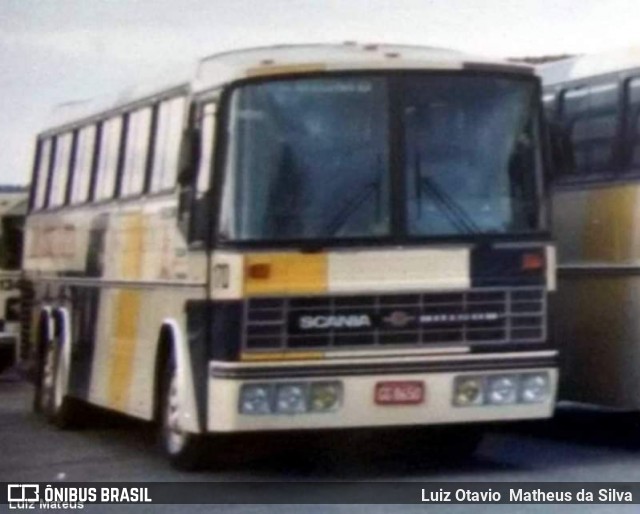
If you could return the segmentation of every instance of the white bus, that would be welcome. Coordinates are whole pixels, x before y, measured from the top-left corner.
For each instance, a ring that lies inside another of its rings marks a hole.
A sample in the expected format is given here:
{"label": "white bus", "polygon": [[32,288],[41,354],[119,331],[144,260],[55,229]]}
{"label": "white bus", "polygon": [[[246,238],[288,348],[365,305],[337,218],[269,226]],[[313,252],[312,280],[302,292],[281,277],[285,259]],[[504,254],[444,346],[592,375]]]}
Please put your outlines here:
{"label": "white bus", "polygon": [[458,448],[473,446],[479,439],[470,432],[482,423],[547,417],[552,414],[557,380],[557,352],[547,340],[547,294],[554,289],[555,253],[550,236],[545,183],[546,152],[541,135],[540,84],[530,67],[487,61],[446,50],[405,46],[343,44],[270,47],[215,55],[201,60],[192,78],[166,87],[137,88],[98,104],[67,105],[38,137],[23,270],[36,293],[31,338],[39,366],[37,405],[60,427],[74,424],[85,402],[158,423],[170,461],[182,467],[196,466],[205,434],[215,443],[229,433],[445,425],[468,429],[455,442]]}
{"label": "white bus", "polygon": [[640,304],[640,247],[638,243],[640,195],[640,49],[629,49],[562,60],[539,67],[544,86],[544,103],[547,116],[566,142],[559,150],[564,165],[558,169],[553,186],[554,228],[559,247],[559,289],[555,311],[557,340],[562,341],[563,371],[559,399],[629,410],[640,410],[640,328],[637,321]]}

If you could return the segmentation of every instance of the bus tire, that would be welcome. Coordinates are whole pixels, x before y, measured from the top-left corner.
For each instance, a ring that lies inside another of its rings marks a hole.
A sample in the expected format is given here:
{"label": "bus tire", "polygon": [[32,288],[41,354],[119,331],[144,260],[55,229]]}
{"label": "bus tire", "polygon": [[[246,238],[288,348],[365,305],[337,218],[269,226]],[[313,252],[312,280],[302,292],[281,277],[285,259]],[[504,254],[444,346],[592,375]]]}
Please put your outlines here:
{"label": "bus tire", "polygon": [[191,471],[201,469],[205,461],[206,449],[206,439],[203,435],[186,432],[180,428],[180,413],[179,394],[176,365],[174,358],[167,358],[164,366],[161,382],[159,436],[161,446],[164,453],[173,467],[180,470]]}
{"label": "bus tire", "polygon": [[79,401],[69,397],[63,389],[64,374],[69,372],[64,368],[62,358],[62,348],[59,337],[55,338],[47,343],[42,366],[39,402],[39,409],[50,423],[61,429],[71,429],[80,426],[82,419],[82,409]]}

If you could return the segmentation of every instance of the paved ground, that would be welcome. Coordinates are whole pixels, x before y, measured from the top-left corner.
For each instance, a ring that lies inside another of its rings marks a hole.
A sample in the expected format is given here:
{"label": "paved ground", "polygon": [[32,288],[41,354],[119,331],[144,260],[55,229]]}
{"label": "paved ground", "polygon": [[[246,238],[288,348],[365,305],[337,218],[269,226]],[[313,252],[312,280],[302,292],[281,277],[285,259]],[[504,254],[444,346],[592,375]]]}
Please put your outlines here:
{"label": "paved ground", "polygon": [[[426,462],[420,447],[407,447],[399,452],[379,444],[376,440],[340,437],[272,440],[258,452],[255,447],[263,441],[248,441],[247,447],[222,465],[199,473],[182,473],[171,469],[157,451],[153,430],[148,425],[111,416],[98,416],[99,428],[87,428],[74,432],[57,431],[30,412],[31,386],[8,377],[0,378],[0,481],[202,481],[380,480],[447,481],[640,481],[640,416],[580,410],[564,410],[555,421],[514,426],[489,433],[475,457],[460,463]],[[256,513],[271,512],[409,512],[424,511],[425,506],[323,506],[216,506],[215,511]],[[473,512],[554,512],[561,507],[509,506],[473,506]],[[562,512],[639,512],[640,506],[576,506],[562,506]],[[446,512],[469,512],[471,508],[464,506],[446,507]],[[183,512],[184,507],[164,506],[164,512]],[[190,506],[190,510],[212,511],[213,506]],[[108,506],[91,506],[91,512],[110,510]],[[432,505],[431,510],[445,511]]]}

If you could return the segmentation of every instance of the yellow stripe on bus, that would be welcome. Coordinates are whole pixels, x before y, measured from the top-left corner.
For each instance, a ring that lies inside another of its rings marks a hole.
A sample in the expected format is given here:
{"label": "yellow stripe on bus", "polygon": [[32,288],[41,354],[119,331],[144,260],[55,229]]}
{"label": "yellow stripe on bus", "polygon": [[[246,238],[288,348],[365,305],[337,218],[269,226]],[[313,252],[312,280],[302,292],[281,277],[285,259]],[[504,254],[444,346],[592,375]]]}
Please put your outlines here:
{"label": "yellow stripe on bus", "polygon": [[137,279],[141,277],[142,260],[144,245],[144,222],[142,214],[136,213],[127,215],[123,222],[122,234],[123,242],[123,246],[121,252],[121,265],[120,270],[122,279]]}
{"label": "yellow stripe on bus", "polygon": [[[274,294],[280,295],[314,293],[323,293],[327,291],[328,285],[328,256],[324,254],[270,253],[249,255],[245,256],[245,274],[244,291],[246,296]],[[251,277],[251,271],[256,265],[267,270],[263,276]]]}
{"label": "yellow stripe on bus", "polygon": [[241,361],[274,361],[297,360],[312,360],[323,359],[325,355],[323,352],[266,352],[262,353],[241,353]]}
{"label": "yellow stripe on bus", "polygon": [[129,290],[115,292],[114,310],[113,333],[111,340],[111,352],[109,382],[109,404],[113,409],[126,410],[129,397],[129,391],[133,376],[136,345],[138,337],[138,328],[141,300],[141,291]]}
{"label": "yellow stripe on bus", "polygon": [[[113,408],[120,410],[127,410],[130,388],[132,381],[136,347],[139,336],[138,326],[141,307],[141,292],[134,290],[123,290],[115,292],[114,297],[110,344],[111,354],[109,376],[109,405]],[[119,278],[128,280],[141,278],[144,242],[144,220],[141,213],[124,214],[122,221],[121,230],[122,245],[120,257]]]}

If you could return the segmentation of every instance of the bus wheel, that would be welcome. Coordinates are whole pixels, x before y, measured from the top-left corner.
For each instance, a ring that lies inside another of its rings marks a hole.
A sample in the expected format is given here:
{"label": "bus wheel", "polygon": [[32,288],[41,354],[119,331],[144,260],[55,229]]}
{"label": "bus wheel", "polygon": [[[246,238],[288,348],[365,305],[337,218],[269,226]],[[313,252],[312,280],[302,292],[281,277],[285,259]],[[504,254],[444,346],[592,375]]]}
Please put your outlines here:
{"label": "bus wheel", "polygon": [[68,371],[64,366],[61,356],[61,345],[55,340],[48,344],[43,365],[40,399],[40,408],[49,422],[61,429],[70,429],[79,425],[81,419],[79,406],[77,401],[67,396],[64,390],[64,381],[65,375]]}
{"label": "bus wheel", "polygon": [[160,440],[163,450],[170,462],[175,468],[183,470],[195,470],[202,467],[206,452],[205,445],[206,440],[204,436],[187,432],[181,427],[181,410],[179,386],[175,364],[168,362],[164,374],[161,409]]}

